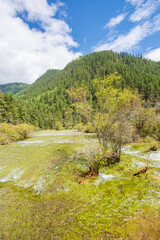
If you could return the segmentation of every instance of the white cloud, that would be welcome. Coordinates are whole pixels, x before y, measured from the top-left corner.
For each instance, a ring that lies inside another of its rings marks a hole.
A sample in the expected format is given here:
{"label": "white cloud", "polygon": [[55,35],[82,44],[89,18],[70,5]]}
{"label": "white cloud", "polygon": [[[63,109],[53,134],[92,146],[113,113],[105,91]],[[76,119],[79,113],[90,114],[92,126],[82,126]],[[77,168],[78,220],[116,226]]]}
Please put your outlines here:
{"label": "white cloud", "polygon": [[116,39],[112,42],[107,43],[100,46],[95,49],[95,51],[109,50],[113,50],[118,52],[123,51],[130,51],[133,47],[134,46],[138,44],[144,37],[146,37],[149,32],[148,24],[145,24],[141,26],[136,26],[135,28],[131,29],[131,30],[128,34],[124,35],[121,35]]}
{"label": "white cloud", "polygon": [[144,55],[145,58],[156,61],[160,61],[160,48],[155,48],[157,49],[154,49],[145,54]]}
{"label": "white cloud", "polygon": [[160,0],[149,0],[147,1],[141,6],[137,8],[136,9],[134,13],[130,16],[130,20],[133,22],[140,21],[143,19],[150,17],[156,10],[160,5]]}
{"label": "white cloud", "polygon": [[[51,68],[63,68],[67,63],[81,55],[79,52],[75,53],[70,49],[79,45],[72,39],[71,30],[65,21],[57,19],[55,16],[62,4],[60,1],[56,4],[49,5],[46,0],[0,0],[0,83],[13,82],[15,81],[20,82],[26,82],[31,83],[48,69]],[[31,21],[40,25],[43,31],[35,28],[30,29],[27,21]],[[16,14],[18,13],[22,14],[26,17],[26,23]]]}
{"label": "white cloud", "polygon": [[14,8],[16,14],[16,11],[20,12],[27,11],[27,19],[30,20],[37,20],[46,21],[51,17],[55,15],[58,10],[59,6],[61,3],[59,2],[58,4],[58,2],[54,4],[48,5],[47,1],[45,0],[6,0],[6,2],[8,2],[12,8]]}
{"label": "white cloud", "polygon": [[[129,20],[133,23],[130,23],[133,27],[129,29],[127,33],[125,34],[120,34],[114,31],[113,31],[112,27],[115,26],[120,23],[124,19],[126,15],[124,14],[120,14],[116,17],[111,19],[105,26],[106,29],[106,27],[110,28],[107,36],[107,40],[104,42],[101,41],[97,46],[93,47],[94,52],[95,51],[112,50],[118,52],[133,52],[138,51],[136,50],[140,48],[140,42],[149,36],[153,35],[156,32],[160,31],[160,12],[159,14],[157,10],[160,8],[160,0],[124,0],[128,3],[132,5],[135,11],[131,14]],[[146,56],[151,58],[155,60],[159,60],[160,58],[158,55],[159,53],[159,48],[157,49],[146,53]],[[130,9],[126,10],[128,15],[129,15],[129,10]],[[136,25],[135,22],[139,22]],[[126,7],[125,5],[125,9],[127,9]]]}
{"label": "white cloud", "polygon": [[127,2],[134,6],[139,6],[146,0],[126,0],[126,2]]}
{"label": "white cloud", "polygon": [[114,41],[108,42],[99,46],[95,47],[94,50],[95,51],[111,50],[119,52],[124,51],[129,51],[134,50],[143,39],[148,36],[151,35],[157,31],[159,31],[160,29],[160,14],[158,15],[156,15],[151,22],[147,21],[146,21],[142,24],[138,25],[130,30],[130,32],[124,35],[121,35],[117,37]]}
{"label": "white cloud", "polygon": [[109,22],[104,26],[104,28],[108,28],[106,27],[111,28],[119,24],[125,19],[126,15],[126,13],[122,14],[121,14],[115,17],[116,18],[111,18]]}

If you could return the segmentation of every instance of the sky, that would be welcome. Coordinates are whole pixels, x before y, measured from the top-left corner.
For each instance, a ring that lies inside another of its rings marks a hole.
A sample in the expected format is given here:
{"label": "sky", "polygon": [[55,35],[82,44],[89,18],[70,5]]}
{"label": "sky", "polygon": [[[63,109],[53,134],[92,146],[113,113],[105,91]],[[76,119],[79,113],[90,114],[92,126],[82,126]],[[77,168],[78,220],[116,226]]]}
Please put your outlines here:
{"label": "sky", "polygon": [[112,50],[116,52],[127,52],[135,55],[142,54],[145,58],[160,62],[160,0],[67,0],[0,0],[0,84],[12,82],[17,82],[32,83],[41,75],[49,69],[62,69],[71,61],[83,55],[98,51],[108,50]]}

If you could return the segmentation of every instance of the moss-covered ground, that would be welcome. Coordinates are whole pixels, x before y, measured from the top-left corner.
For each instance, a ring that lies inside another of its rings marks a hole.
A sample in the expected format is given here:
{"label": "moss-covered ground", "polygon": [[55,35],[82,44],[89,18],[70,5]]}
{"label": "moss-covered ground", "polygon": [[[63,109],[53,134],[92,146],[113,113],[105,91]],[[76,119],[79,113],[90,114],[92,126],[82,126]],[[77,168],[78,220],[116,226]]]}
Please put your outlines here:
{"label": "moss-covered ground", "polygon": [[[84,156],[87,156],[93,148],[97,148],[98,143],[92,134],[84,134],[71,130],[69,131],[42,131],[35,133],[32,138],[10,145],[0,146],[0,239],[15,239],[36,240],[67,239],[71,240],[88,239],[151,239],[156,240],[160,239],[159,213],[160,207],[160,170],[158,156],[159,152],[155,153],[157,157],[147,154],[146,150],[150,147],[150,143],[133,144],[130,148],[126,147],[123,151],[121,162],[108,167],[101,167],[99,177],[93,177],[85,181],[84,184],[79,184],[78,179],[81,173],[87,170],[87,161]],[[152,168],[144,174],[137,176],[132,175],[149,164]]]}

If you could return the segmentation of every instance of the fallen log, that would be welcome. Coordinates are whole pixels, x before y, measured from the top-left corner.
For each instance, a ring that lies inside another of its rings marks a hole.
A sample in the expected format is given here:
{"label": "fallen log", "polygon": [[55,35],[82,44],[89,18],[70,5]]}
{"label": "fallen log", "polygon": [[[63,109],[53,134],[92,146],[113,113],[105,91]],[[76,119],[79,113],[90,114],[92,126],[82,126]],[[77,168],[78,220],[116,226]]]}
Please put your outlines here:
{"label": "fallen log", "polygon": [[157,146],[154,146],[152,147],[147,151],[157,151],[158,150]]}
{"label": "fallen log", "polygon": [[142,173],[146,173],[149,169],[152,169],[149,167],[147,167],[143,169],[132,175],[135,176],[136,176]]}

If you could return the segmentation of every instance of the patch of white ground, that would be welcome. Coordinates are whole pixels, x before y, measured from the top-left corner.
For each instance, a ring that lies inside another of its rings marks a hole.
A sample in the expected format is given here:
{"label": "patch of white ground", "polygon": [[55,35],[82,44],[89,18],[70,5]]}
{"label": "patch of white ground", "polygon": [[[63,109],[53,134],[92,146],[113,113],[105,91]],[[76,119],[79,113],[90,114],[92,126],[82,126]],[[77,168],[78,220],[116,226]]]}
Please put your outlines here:
{"label": "patch of white ground", "polygon": [[99,173],[98,179],[93,183],[96,184],[97,184],[105,182],[109,180],[111,180],[117,177],[111,174],[109,174]]}
{"label": "patch of white ground", "polygon": [[144,160],[148,160],[149,161],[145,163],[142,161],[143,162],[138,161],[140,162],[137,161],[132,164],[137,165],[138,165],[139,162],[139,167],[146,166],[148,163],[151,166],[156,167],[160,167],[160,151],[153,152],[143,153],[139,152],[141,151],[135,151],[131,150],[131,146],[127,146],[122,149],[122,150],[124,154],[126,154],[131,155],[136,157],[141,158]]}
{"label": "patch of white ground", "polygon": [[5,175],[0,178],[0,182],[6,183],[5,182],[15,181],[19,180],[22,175],[25,171],[23,169],[19,169],[18,168],[14,169]]}

